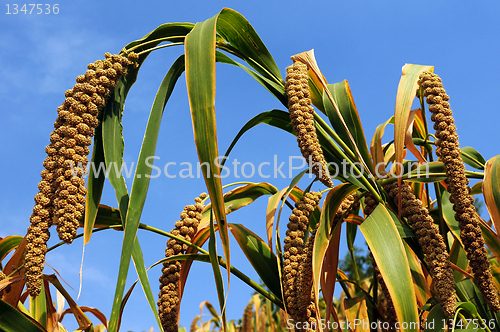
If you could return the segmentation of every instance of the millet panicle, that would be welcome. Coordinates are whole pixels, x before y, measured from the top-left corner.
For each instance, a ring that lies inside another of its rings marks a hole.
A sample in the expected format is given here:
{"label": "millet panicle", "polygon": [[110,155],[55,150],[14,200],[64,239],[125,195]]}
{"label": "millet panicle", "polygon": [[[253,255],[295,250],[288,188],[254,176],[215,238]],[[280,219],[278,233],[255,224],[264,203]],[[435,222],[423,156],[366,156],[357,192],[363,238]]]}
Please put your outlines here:
{"label": "millet panicle", "polygon": [[[318,223],[304,245],[303,240],[304,234],[309,228],[309,219],[311,214],[318,204],[321,197],[321,193],[306,193],[297,203],[289,222],[286,234],[283,258],[284,260],[284,286],[285,298],[289,314],[295,322],[308,323],[307,326],[311,327],[318,326],[317,322],[316,307],[312,286],[312,257],[316,233],[318,228]],[[336,212],[333,222],[333,228],[341,221],[343,216],[351,209],[357,208],[354,203],[357,195],[353,194],[347,196],[342,202]]]}
{"label": "millet panicle", "polygon": [[461,153],[448,96],[438,75],[427,71],[420,75],[418,83],[429,105],[429,110],[432,114],[431,119],[434,123],[436,142],[436,154],[443,163],[445,168],[447,177],[446,182],[455,214],[455,218],[459,224],[461,239],[473,272],[475,282],[489,307],[495,312],[500,312],[500,304],[497,291],[493,283],[483,236],[481,231],[479,218],[473,204],[474,200],[470,193],[469,181],[465,174],[465,167],[461,157]]}
{"label": "millet panicle", "polygon": [[287,68],[286,82],[285,87],[288,98],[288,107],[292,125],[296,134],[299,147],[303,156],[307,161],[313,172],[319,179],[322,183],[328,187],[333,187],[333,185],[323,153],[317,137],[314,118],[314,109],[311,104],[310,94],[308,82],[308,70],[306,65],[296,60],[292,65]]}
{"label": "millet panicle", "polygon": [[[286,236],[284,240],[283,255],[283,277],[284,281],[283,285],[286,303],[288,311],[292,318],[296,321],[303,321],[307,320],[304,309],[300,307],[299,299],[304,293],[299,294],[298,291],[300,287],[298,284],[299,278],[299,273],[305,273],[306,268],[304,266],[300,267],[306,257],[304,254],[304,235],[308,230],[310,216],[317,206],[321,197],[320,193],[309,192],[304,194],[300,200],[296,202],[295,208],[289,218],[289,222],[287,226]],[[309,289],[306,294],[311,294]]]}
{"label": "millet panicle", "polygon": [[434,291],[444,313],[450,318],[454,316],[457,298],[454,286],[453,273],[449,256],[444,240],[440,233],[438,228],[434,221],[420,200],[414,195],[411,187],[403,181],[400,189],[397,182],[384,186],[384,188],[396,205],[401,192],[401,204],[402,208],[401,215],[407,219],[424,253],[430,274],[434,283]]}
{"label": "millet panicle", "polygon": [[85,181],[82,176],[86,172],[87,156],[90,152],[88,146],[92,144],[91,138],[98,123],[98,113],[105,105],[106,99],[121,77],[125,75],[128,66],[136,62],[139,57],[131,51],[128,56],[105,54],[105,60],[99,60],[89,65],[86,74],[77,77],[75,86],[65,93],[66,98],[64,102],[58,109],[58,116],[50,137],[50,143],[45,149],[47,156],[43,163],[44,169],[41,173],[42,179],[38,185],[39,192],[34,196],[35,204],[30,220],[31,224],[28,228],[26,237],[27,241],[27,251],[25,259],[26,277],[26,284],[30,295],[37,296],[41,288],[41,279],[47,248],[46,244],[50,236],[49,227],[55,224],[61,240],[71,243],[75,236],[80,220],[83,215],[86,194]]}
{"label": "millet panicle", "polygon": [[[182,265],[180,261],[170,261],[163,263],[162,274],[160,278],[160,290],[158,303],[158,310],[161,323],[165,332],[178,332],[178,327],[177,318],[178,312],[178,308],[180,301],[179,286],[180,274]],[[176,221],[175,227],[170,233],[191,242],[196,234],[198,226],[202,218],[201,214],[204,208],[202,201],[208,196],[204,193],[195,199],[195,205],[186,205],[180,216],[180,220]],[[169,239],[167,242],[167,247],[165,251],[165,257],[168,258],[172,256],[185,253],[189,246],[175,239]]]}
{"label": "millet panicle", "polygon": [[253,304],[249,303],[245,308],[245,309],[243,313],[243,318],[241,327],[240,332],[253,332],[254,330],[254,324],[252,319],[254,314],[253,308]]}

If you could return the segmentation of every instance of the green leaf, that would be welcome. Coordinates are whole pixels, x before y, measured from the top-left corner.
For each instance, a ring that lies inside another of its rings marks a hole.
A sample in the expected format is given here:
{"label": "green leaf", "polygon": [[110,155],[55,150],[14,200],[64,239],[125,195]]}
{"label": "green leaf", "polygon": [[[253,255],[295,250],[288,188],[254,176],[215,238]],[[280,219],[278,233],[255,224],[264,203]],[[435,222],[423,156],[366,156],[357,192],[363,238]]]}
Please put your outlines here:
{"label": "green leaf", "polygon": [[149,305],[154,315],[160,330],[162,332],[161,322],[158,313],[155,299],[152,292],[144,262],[142,251],[139,242],[135,241],[133,246],[133,250],[132,252],[134,264],[141,283],[141,286],[145,295]]}
{"label": "green leaf", "polygon": [[[414,283],[415,290],[419,303],[425,303],[428,297],[430,297],[430,290],[422,268],[422,265],[418,258],[417,254],[412,250],[405,240],[403,243],[405,249],[411,272]],[[393,220],[395,219],[393,216]]]}
{"label": "green leaf", "polygon": [[[119,272],[111,316],[109,330],[111,332],[116,332],[120,308],[121,300],[123,294],[131,256],[134,250],[138,254],[140,248],[134,248],[136,240],[136,235],[145,201],[153,168],[151,158],[155,153],[159,130],[164,109],[169,98],[178,79],[184,70],[184,59],[181,55],[174,63],[164,78],[158,90],[151,110],[138,161],[130,196],[130,204],[128,204],[128,196],[122,191],[125,190],[123,178],[120,173],[121,180],[117,183],[124,198],[126,198],[126,203],[119,200],[120,209],[122,220],[125,219],[125,232],[122,247]],[[140,264],[141,257],[133,256],[140,261],[134,261],[137,269],[142,271],[139,275],[147,278],[141,278],[141,283],[144,288],[150,288],[145,271],[144,263]],[[115,159],[117,154],[120,154],[120,160],[123,153],[123,139],[121,139],[121,151],[115,150]],[[118,191],[115,187],[118,196]]]}
{"label": "green leaf", "polygon": [[[124,223],[128,206],[129,197],[125,182],[121,172],[123,161],[124,143],[122,133],[123,128],[121,124],[122,114],[127,93],[132,84],[129,76],[122,78],[115,88],[113,93],[107,100],[105,109],[103,113],[102,128],[102,135],[104,155],[106,164],[106,175],[114,189],[117,200]],[[103,165],[98,165],[99,169]],[[136,80],[133,76],[131,79]]]}
{"label": "green leaf", "polygon": [[[383,277],[392,299],[399,323],[405,322],[410,323],[419,321],[418,311],[415,292],[412,279],[408,260],[400,237],[394,224],[393,218],[384,205],[379,204],[375,210],[370,215],[359,227],[365,238]],[[409,324],[407,331],[417,331],[415,326]]]}
{"label": "green leaf", "polygon": [[170,37],[177,37],[168,41],[175,42],[183,41],[185,36],[189,33],[194,26],[194,23],[167,23],[161,25],[154,30],[147,34],[142,38],[128,44],[125,48],[129,51],[132,47],[136,53],[148,49],[157,45],[163,40]]}
{"label": "green leaf", "polygon": [[459,149],[461,150],[461,155],[463,162],[472,167],[476,169],[483,170],[485,169],[485,166],[486,162],[484,158],[478,151],[471,147],[464,147]]}
{"label": "green leaf", "polygon": [[480,181],[478,182],[472,186],[470,194],[473,196],[475,195],[482,194],[483,192],[483,181]]}
{"label": "green leaf", "polygon": [[[371,159],[360,120],[347,80],[342,81],[342,82],[334,84],[328,84],[328,88],[335,101],[347,127],[345,128],[337,112],[325,93],[323,97],[323,102],[325,106],[327,115],[332,126],[344,143],[349,147],[351,151],[356,151],[356,146],[359,151],[364,162],[368,167],[371,172],[373,169]],[[354,143],[350,140],[349,132],[354,139]]]}
{"label": "green leaf", "polygon": [[444,313],[440,304],[436,304],[431,310],[428,316],[426,321],[425,332],[439,332],[444,331],[446,326],[445,322],[447,322],[448,318]]}
{"label": "green leaf", "polygon": [[[467,270],[468,262],[468,260],[465,251],[458,240],[456,239],[455,239],[452,246],[450,250],[450,262],[454,263],[455,265],[465,271]],[[464,274],[458,271],[453,270],[454,278],[454,282],[456,283],[460,281],[464,278]]]}
{"label": "green leaf", "polygon": [[425,71],[433,71],[433,66],[426,66],[411,64],[405,64],[402,69],[402,75],[398,87],[396,99],[395,114],[395,129],[394,134],[395,142],[394,140],[395,150],[395,162],[399,163],[403,162],[404,154],[403,155],[406,132],[408,127],[407,123],[409,118],[412,104],[415,98],[418,87],[418,79],[421,73]]}
{"label": "green leaf", "polygon": [[0,240],[0,263],[10,251],[14,249],[20,244],[23,239],[23,237],[18,235],[12,235],[4,238]]}
{"label": "green leaf", "polygon": [[[323,262],[328,249],[332,240],[339,239],[340,233],[340,223],[333,228],[332,224],[337,210],[343,199],[359,187],[346,183],[334,187],[328,194],[324,201],[320,219],[320,225],[318,226],[313,249],[313,259],[312,263],[313,271],[313,288],[315,299],[319,299],[319,290],[322,279]],[[332,265],[328,275],[334,280],[336,279],[336,265]],[[337,246],[334,250],[336,257],[331,257],[331,259],[338,261],[338,242],[334,244]],[[333,296],[334,287],[332,287],[331,291],[327,293]],[[324,263],[328,265],[329,261]]]}
{"label": "green leaf", "polygon": [[46,329],[47,327],[47,318],[48,310],[46,301],[45,282],[42,282],[41,289],[39,296],[34,298],[30,296],[29,300],[30,306],[30,313],[35,320],[39,323]]}
{"label": "green leaf", "polygon": [[[209,253],[210,260],[214,274],[215,281],[217,290],[219,303],[223,322],[224,330],[226,330],[227,323],[226,320],[226,313],[225,311],[226,301],[223,281],[219,265],[219,258],[217,254],[216,245],[215,227],[214,226],[213,214],[211,214],[210,223]],[[227,264],[228,268],[227,267],[228,275],[230,272],[229,264]]]}
{"label": "green leaf", "polygon": [[[276,187],[268,183],[252,183],[242,186],[238,187],[224,194],[224,201],[226,214],[232,213],[237,210],[250,204],[260,197],[264,195],[274,195],[277,191]],[[211,204],[209,204],[202,214],[202,222],[200,222],[199,228],[204,228],[200,225],[204,225],[203,220],[208,220],[211,212]]]}
{"label": "green leaf", "polygon": [[119,226],[123,226],[120,211],[119,209],[100,204],[99,206],[97,215],[94,227],[98,228],[105,227]]}
{"label": "green leaf", "polygon": [[424,183],[444,181],[447,177],[444,167],[443,163],[439,162],[431,162],[429,163],[421,164],[415,169],[411,170],[411,172],[408,172],[403,175],[403,179],[413,182]]}
{"label": "green leaf", "polygon": [[229,224],[229,228],[237,242],[251,264],[264,283],[275,296],[281,299],[281,292],[280,281],[276,256],[262,239],[254,233],[242,225],[238,224]]}
{"label": "green leaf", "polygon": [[259,124],[264,123],[284,130],[290,133],[294,133],[291,124],[290,117],[289,113],[279,110],[272,110],[270,111],[262,112],[251,119],[242,127],[231,143],[225,154],[226,158],[228,156],[238,141],[242,136],[246,132]]}
{"label": "green leaf", "polygon": [[[194,133],[194,137],[199,159],[201,165],[208,165],[208,167],[202,167],[204,179],[209,193],[216,220],[219,225],[219,230],[226,261],[230,266],[230,259],[228,229],[226,220],[219,164],[219,156],[217,142],[215,110],[215,67],[216,25],[219,14],[207,20],[196,24],[195,28],[187,35],[185,42],[186,68],[186,80]],[[230,275],[228,270],[228,283]]]}
{"label": "green leaf", "polygon": [[[480,291],[474,283],[470,278],[465,278],[465,279],[455,284],[456,286],[457,294],[460,300],[464,302],[470,302],[475,308],[477,313],[484,319],[488,320],[493,319],[493,316],[482,296]],[[469,308],[469,312],[473,312],[475,311]]]}
{"label": "green leaf", "polygon": [[230,64],[238,67],[242,69],[246,72],[270,92],[286,107],[288,102],[288,98],[284,87],[284,83],[280,81],[279,83],[267,78],[243,65],[233,60],[221,52],[217,51],[216,56],[216,61],[222,63]]}
{"label": "green leaf", "polygon": [[[460,242],[463,246],[462,240],[460,236],[460,232],[459,224],[455,218],[455,212],[453,209],[453,205],[450,201],[450,195],[447,191],[443,191],[442,193],[441,206],[442,204],[443,217],[448,226],[454,235]],[[479,223],[486,244],[494,254],[498,257],[500,257],[500,240],[497,234],[487,225],[482,222]]]}
{"label": "green leaf", "polygon": [[357,231],[357,225],[351,223],[347,223],[346,228],[346,236],[348,249],[352,252],[354,249],[354,242],[356,237]]}
{"label": "green leaf", "polygon": [[483,193],[486,206],[497,231],[497,233],[500,229],[500,161],[500,155],[492,158],[486,163],[485,170],[485,174],[483,182]]}
{"label": "green leaf", "polygon": [[459,309],[465,309],[465,311],[474,316],[477,316],[478,312],[475,306],[471,303],[465,302],[461,302],[463,303],[458,303],[457,307],[457,311]]}
{"label": "green leaf", "polygon": [[21,331],[26,332],[46,332],[46,330],[42,327],[35,321],[29,318],[4,301],[0,300],[0,329],[5,332],[17,332]]}
{"label": "green leaf", "polygon": [[382,146],[382,138],[384,134],[386,126],[392,121],[394,121],[394,116],[393,116],[382,124],[378,125],[376,129],[373,137],[371,142],[370,149],[374,165],[376,165],[377,169],[374,169],[375,175],[379,174],[381,175],[383,170],[385,172],[385,164],[384,166],[385,157],[384,152]]}
{"label": "green leaf", "polygon": [[453,209],[453,205],[450,201],[450,195],[448,191],[443,190],[441,196],[441,202],[443,217],[449,228],[457,239],[462,243],[460,236],[460,229],[458,223],[455,219],[455,212]]}
{"label": "green leaf", "polygon": [[217,22],[217,33],[230,43],[233,48],[239,51],[239,53],[245,56],[245,60],[258,72],[263,76],[274,79],[281,79],[280,70],[264,44],[249,22],[239,13],[229,8],[224,8],[220,13]]}
{"label": "green leaf", "polygon": [[489,248],[495,255],[496,257],[500,257],[500,239],[496,233],[487,225],[482,222],[480,222],[481,231],[484,238],[486,244]]}

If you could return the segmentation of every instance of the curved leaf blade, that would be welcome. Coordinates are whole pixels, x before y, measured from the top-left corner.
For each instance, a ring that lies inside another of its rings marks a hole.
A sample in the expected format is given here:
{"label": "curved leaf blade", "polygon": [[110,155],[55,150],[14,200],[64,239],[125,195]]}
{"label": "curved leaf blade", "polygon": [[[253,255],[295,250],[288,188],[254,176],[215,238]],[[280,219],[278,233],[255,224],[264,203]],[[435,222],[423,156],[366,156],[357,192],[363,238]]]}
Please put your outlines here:
{"label": "curved leaf blade", "polygon": [[372,161],[376,168],[374,169],[375,175],[381,175],[385,169],[384,165],[385,157],[382,145],[382,138],[384,134],[386,126],[392,121],[394,121],[394,115],[385,122],[379,125],[376,129],[373,137],[371,142],[370,149],[372,157]]}
{"label": "curved leaf blade", "polygon": [[[337,271],[338,255],[338,247],[340,239],[340,225],[336,225],[332,230],[332,223],[336,212],[343,199],[359,187],[346,183],[334,187],[328,194],[324,202],[320,217],[320,224],[318,227],[314,244],[312,261],[313,271],[313,290],[316,301],[319,301],[319,287],[328,284],[330,287],[324,292],[326,303],[331,303],[330,298],[333,294]],[[330,261],[323,263],[326,252],[334,249],[335,255],[329,254]]]}
{"label": "curved leaf blade", "polygon": [[[134,251],[136,268],[142,272],[140,274],[142,287],[150,288],[145,271],[145,267],[140,256],[140,248],[136,242],[136,235],[145,201],[151,176],[152,168],[149,160],[155,153],[161,120],[165,106],[173,90],[178,79],[184,70],[184,57],[180,56],[174,63],[165,76],[157,92],[151,111],[140,152],[130,196],[130,201],[128,201],[128,195],[123,194],[122,198],[126,198],[126,203],[121,200],[119,202],[122,221],[125,220],[124,225],[124,233],[118,278],[110,321],[109,332],[116,332],[118,327],[120,308],[131,257]],[[122,190],[126,190],[123,177],[120,173],[116,183]],[[121,151],[114,150],[122,161],[123,154],[123,139],[121,139]],[[152,299],[152,295],[148,291],[145,296]]]}
{"label": "curved leaf blade", "polygon": [[150,32],[143,37],[139,39],[128,44],[125,48],[129,50],[133,48],[136,53],[149,49],[157,45],[166,38],[171,37],[178,37],[174,39],[169,39],[170,42],[176,42],[183,41],[185,36],[191,31],[194,26],[194,23],[167,23],[159,26],[154,30]]}
{"label": "curved leaf blade", "polygon": [[17,332],[21,331],[26,332],[46,332],[46,330],[33,320],[29,318],[15,308],[10,305],[4,301],[0,300],[0,312],[2,313],[0,316],[0,330],[7,332]]}
{"label": "curved leaf blade", "polygon": [[22,241],[23,237],[19,235],[12,235],[4,238],[0,240],[0,263],[10,251],[15,249]]}
{"label": "curved leaf blade", "polygon": [[275,193],[272,197],[269,198],[266,213],[266,233],[269,247],[273,249],[272,240],[272,236],[273,232],[275,215],[279,204],[283,196],[286,193],[287,189],[286,187],[279,192]]}
{"label": "curved leaf blade", "polygon": [[[339,111],[344,121],[346,126],[344,126],[340,117],[331,102],[330,103],[325,93],[323,97],[323,102],[325,106],[326,112],[331,124],[342,140],[352,151],[356,151],[358,149],[364,162],[369,168],[369,170],[373,170],[370,153],[369,153],[364,133],[356,106],[347,80],[337,83],[328,85],[328,88],[336,103]],[[351,139],[351,135],[354,140],[354,143]]]}
{"label": "curved leaf blade", "polygon": [[287,106],[288,100],[285,90],[283,82],[277,83],[271,79],[267,78],[243,65],[233,60],[221,52],[217,51],[216,56],[216,61],[220,63],[224,63],[236,66],[242,69],[246,72],[270,92],[285,106]]}
{"label": "curved leaf blade", "polygon": [[484,158],[478,151],[471,147],[462,147],[464,148],[460,148],[461,152],[461,155],[463,162],[472,167],[476,169],[483,170],[485,169],[486,160]]}
{"label": "curved leaf blade", "polygon": [[[241,186],[230,191],[224,194],[224,200],[226,215],[250,204],[259,198],[264,195],[272,195],[276,193],[277,189],[269,183],[254,183],[242,186]],[[202,218],[198,227],[199,229],[203,229],[209,226],[210,214],[212,210],[212,205],[208,204],[202,214]]]}
{"label": "curved leaf blade", "polygon": [[[194,133],[194,137],[199,159],[201,165],[208,165],[208,167],[202,167],[204,179],[209,193],[216,221],[219,225],[220,234],[226,261],[230,266],[229,241],[220,172],[215,112],[215,93],[216,27],[219,14],[203,22],[198,23],[187,36],[185,42],[186,68],[186,80]],[[228,283],[231,275],[228,270]]]}
{"label": "curved leaf blade", "polygon": [[408,127],[407,125],[412,104],[415,98],[418,87],[418,79],[421,73],[425,71],[433,71],[433,66],[426,66],[411,64],[405,64],[402,69],[402,75],[398,87],[396,99],[395,114],[394,144],[395,146],[395,162],[402,163],[404,156],[404,148],[405,134]]}
{"label": "curved leaf blade", "polygon": [[261,238],[241,224],[229,224],[229,228],[240,247],[264,283],[274,295],[281,299],[281,291],[279,274],[278,270],[277,259],[271,250]]}
{"label": "curved leaf blade", "polygon": [[483,193],[486,206],[497,231],[500,230],[500,156],[495,156],[489,160],[486,164],[485,169],[485,174],[483,182]]}
{"label": "curved leaf blade", "polygon": [[[384,205],[379,204],[375,210],[370,215],[359,227],[365,238],[383,277],[392,299],[399,322],[408,322],[408,327],[405,331],[416,331],[415,326],[409,323],[419,321],[418,310],[416,300],[416,296],[408,261],[403,244],[393,221],[391,215]],[[391,255],[387,255],[390,251]]]}
{"label": "curved leaf blade", "polygon": [[249,61],[245,59],[254,69],[262,75],[269,78],[282,79],[281,74],[277,65],[264,44],[249,22],[239,13],[229,8],[224,8],[220,13],[217,22],[217,33],[230,43],[230,44],[244,55],[254,61]]}
{"label": "curved leaf blade", "polygon": [[[221,310],[222,320],[224,330],[227,330],[226,309],[225,311],[226,304],[226,300],[224,288],[224,284],[219,264],[219,258],[217,254],[216,245],[216,239],[214,222],[213,218],[213,214],[211,214],[210,223],[209,251],[209,256],[213,271],[217,290],[220,309]],[[230,274],[230,269],[227,267],[228,275]],[[230,267],[229,263],[227,266]]]}
{"label": "curved leaf blade", "polygon": [[290,133],[294,133],[293,128],[291,124],[290,117],[289,113],[279,110],[272,110],[263,112],[257,115],[248,121],[240,130],[231,143],[225,154],[226,158],[230,153],[238,141],[246,132],[259,124],[264,123],[284,130]]}

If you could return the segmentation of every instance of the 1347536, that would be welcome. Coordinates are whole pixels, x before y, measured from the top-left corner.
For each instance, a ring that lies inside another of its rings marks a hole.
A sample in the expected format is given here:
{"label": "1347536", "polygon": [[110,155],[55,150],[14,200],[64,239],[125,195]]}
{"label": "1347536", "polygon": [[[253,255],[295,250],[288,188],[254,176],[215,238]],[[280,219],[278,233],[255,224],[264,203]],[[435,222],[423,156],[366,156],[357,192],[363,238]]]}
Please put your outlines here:
{"label": "1347536", "polygon": [[7,10],[5,14],[35,14],[39,15],[42,14],[59,14],[59,4],[6,4]]}

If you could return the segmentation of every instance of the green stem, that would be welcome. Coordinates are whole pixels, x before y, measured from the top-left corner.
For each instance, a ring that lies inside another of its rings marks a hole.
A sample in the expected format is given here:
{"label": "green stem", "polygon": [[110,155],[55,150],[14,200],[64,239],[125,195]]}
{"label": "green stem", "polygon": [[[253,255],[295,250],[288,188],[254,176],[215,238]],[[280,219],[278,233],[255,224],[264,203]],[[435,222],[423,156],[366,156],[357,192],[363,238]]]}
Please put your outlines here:
{"label": "green stem", "polygon": [[471,178],[480,179],[484,179],[484,173],[474,171],[470,171],[466,170],[465,173],[467,177]]}
{"label": "green stem", "polygon": [[349,290],[344,280],[338,280],[347,298],[350,299],[352,298],[350,294]]}
{"label": "green stem", "polygon": [[18,272],[24,267],[24,264],[23,264],[19,266],[16,269],[8,275],[7,276],[7,277],[11,277]]}
{"label": "green stem", "polygon": [[[267,291],[254,281],[237,269],[231,266],[229,271],[241,280],[246,283],[255,290],[270,300],[281,308],[283,308],[283,305],[279,299],[275,296]],[[146,230],[151,231],[158,234],[172,238],[185,244],[197,250],[203,254],[209,255],[209,252],[208,252],[202,248],[197,246],[186,240],[169,233],[145,224],[140,223],[139,228]],[[219,264],[223,267],[227,269],[227,265],[225,261],[219,256]]]}
{"label": "green stem", "polygon": [[353,248],[351,246],[349,249],[353,266],[355,279],[356,280],[356,284],[359,288],[360,287],[360,280],[358,268],[355,257]]}
{"label": "green stem", "polygon": [[[67,243],[63,241],[60,242],[47,249],[47,252],[49,252]],[[95,229],[91,232],[93,233],[96,233],[105,230],[116,228],[117,227],[111,226],[107,227],[106,227]],[[74,239],[76,239],[82,237],[83,237],[84,234],[82,233],[77,235],[76,235]],[[119,227],[121,228],[122,226],[120,225]]]}
{"label": "green stem", "polygon": [[142,223],[140,223],[138,228],[146,230],[165,236],[169,237],[183,243],[196,250],[205,254],[209,253],[200,247],[182,238],[174,235],[170,233],[156,228]]}

